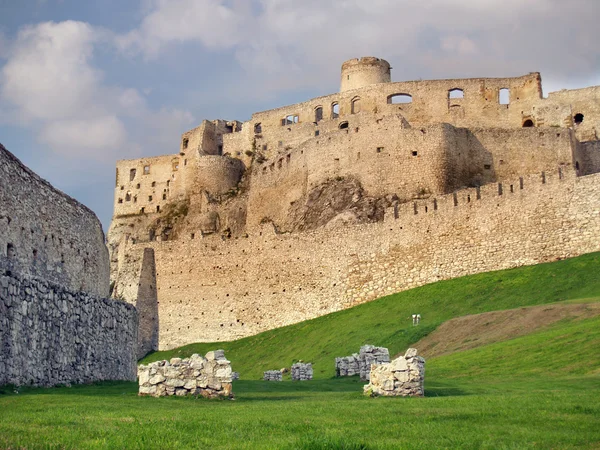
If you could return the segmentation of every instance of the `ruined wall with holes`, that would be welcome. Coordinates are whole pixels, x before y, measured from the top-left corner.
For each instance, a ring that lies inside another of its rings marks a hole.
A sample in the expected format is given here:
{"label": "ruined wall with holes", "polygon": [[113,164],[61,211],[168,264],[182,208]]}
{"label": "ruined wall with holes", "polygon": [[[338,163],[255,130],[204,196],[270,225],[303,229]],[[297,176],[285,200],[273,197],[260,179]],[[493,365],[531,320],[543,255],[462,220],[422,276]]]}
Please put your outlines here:
{"label": "ruined wall with holes", "polygon": [[[393,292],[446,278],[561,258],[598,250],[598,196],[593,184],[600,169],[600,153],[596,131],[600,118],[600,87],[552,93],[543,99],[539,72],[519,77],[390,82],[388,62],[375,58],[346,61],[341,72],[341,92],[254,114],[249,122],[208,121],[182,135],[178,154],[151,160],[120,161],[114,215],[109,234],[112,276],[118,296],[134,303],[138,288],[143,249],[155,249],[161,348],[193,342],[232,339],[327,313]],[[137,182],[128,181],[129,170],[136,165],[140,178],[145,164],[168,185],[164,204],[140,205],[118,203],[125,190],[137,189]]]}
{"label": "ruined wall with holes", "polygon": [[109,267],[108,252],[104,243],[104,235],[100,222],[92,211],[65,194],[56,189],[25,166],[0,144],[0,263],[5,270],[44,279],[66,287],[73,292],[84,291],[90,294],[103,297],[109,294]]}
{"label": "ruined wall with holes", "polygon": [[129,245],[127,252],[135,252],[137,246],[151,246],[156,251],[160,326],[160,348],[169,348],[197,341],[220,341],[234,339],[321,315],[374,299],[380,296],[440,280],[476,273],[544,262],[600,250],[600,174],[576,178],[571,171],[557,171],[532,175],[460,191],[456,193],[399,205],[389,209],[384,222],[346,227],[322,229],[303,233],[276,234],[269,223],[245,237],[240,236],[224,241],[219,236]]}

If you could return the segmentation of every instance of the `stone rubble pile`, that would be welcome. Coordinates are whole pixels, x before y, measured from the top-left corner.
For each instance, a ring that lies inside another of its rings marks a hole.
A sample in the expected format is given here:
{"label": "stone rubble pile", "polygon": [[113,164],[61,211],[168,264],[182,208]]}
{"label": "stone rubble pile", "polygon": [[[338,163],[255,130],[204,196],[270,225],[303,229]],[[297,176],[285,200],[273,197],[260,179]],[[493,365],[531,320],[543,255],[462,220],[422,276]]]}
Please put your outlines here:
{"label": "stone rubble pile", "polygon": [[335,358],[336,376],[352,376],[358,374],[360,375],[361,380],[369,380],[371,368],[371,364],[381,364],[390,362],[389,352],[387,348],[370,345],[365,345],[360,348],[359,354],[354,353],[353,355],[344,357]]}
{"label": "stone rubble pile", "polygon": [[263,380],[268,381],[282,381],[282,372],[278,370],[270,370],[264,372]]}
{"label": "stone rubble pile", "polygon": [[239,380],[240,376],[239,372],[232,372],[232,376],[231,377],[233,381],[238,380]]}
{"label": "stone rubble pile", "polygon": [[417,355],[417,350],[413,348],[409,348],[404,355],[388,363],[375,365],[371,366],[370,383],[364,386],[364,392],[370,395],[414,397],[420,397],[424,396],[424,370],[425,360],[421,357]]}
{"label": "stone rubble pile", "polygon": [[138,366],[139,390],[139,395],[149,395],[157,397],[174,395],[179,396],[193,395],[207,398],[228,397],[233,397],[232,388],[232,374],[231,363],[225,357],[223,349],[206,353],[206,357],[196,354],[187,359],[173,358],[169,361],[159,361],[146,365]]}
{"label": "stone rubble pile", "polygon": [[312,380],[313,376],[313,372],[312,363],[302,363],[298,362],[300,363],[293,364],[291,368],[291,374],[292,380],[299,381],[303,381]]}

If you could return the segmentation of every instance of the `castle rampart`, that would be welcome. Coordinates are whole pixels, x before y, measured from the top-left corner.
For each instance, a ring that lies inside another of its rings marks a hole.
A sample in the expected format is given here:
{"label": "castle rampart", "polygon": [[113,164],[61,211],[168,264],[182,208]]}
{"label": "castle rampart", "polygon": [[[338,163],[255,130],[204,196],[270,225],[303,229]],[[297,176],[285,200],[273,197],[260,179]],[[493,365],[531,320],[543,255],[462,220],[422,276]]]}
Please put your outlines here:
{"label": "castle rampart", "polygon": [[540,73],[511,78],[487,78],[391,82],[387,76],[389,64],[374,57],[344,63],[342,92],[254,114],[249,122],[204,121],[201,126],[183,135],[178,158],[185,160],[178,196],[168,200],[164,210],[128,217],[117,205],[109,236],[116,293],[133,302],[139,279],[143,248],[155,249],[161,349],[198,341],[229,340],[325,314],[383,295],[443,279],[573,256],[599,249],[598,186],[600,155],[596,131],[600,118],[600,100],[598,87],[554,93],[543,99]]}

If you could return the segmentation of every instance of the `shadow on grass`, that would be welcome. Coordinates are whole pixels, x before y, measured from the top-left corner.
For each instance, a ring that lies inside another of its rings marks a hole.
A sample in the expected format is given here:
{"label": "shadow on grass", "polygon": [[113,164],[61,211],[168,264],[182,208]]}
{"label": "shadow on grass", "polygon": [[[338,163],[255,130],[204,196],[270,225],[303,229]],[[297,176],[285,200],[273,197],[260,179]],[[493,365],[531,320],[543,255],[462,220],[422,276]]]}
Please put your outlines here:
{"label": "shadow on grass", "polygon": [[427,382],[425,387],[425,397],[448,397],[461,396],[472,395],[472,393],[464,390],[452,384],[437,382]]}

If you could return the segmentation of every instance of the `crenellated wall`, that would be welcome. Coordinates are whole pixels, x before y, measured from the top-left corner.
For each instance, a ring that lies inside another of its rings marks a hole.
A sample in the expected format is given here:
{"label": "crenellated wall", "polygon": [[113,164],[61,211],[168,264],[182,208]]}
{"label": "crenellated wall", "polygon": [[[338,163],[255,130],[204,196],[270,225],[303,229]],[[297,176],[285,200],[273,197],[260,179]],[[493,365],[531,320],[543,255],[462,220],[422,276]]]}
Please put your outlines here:
{"label": "crenellated wall", "polygon": [[[234,339],[321,315],[374,299],[380,296],[440,280],[481,272],[544,262],[600,250],[600,178],[598,174],[576,178],[571,169],[551,171],[503,182],[501,188],[495,183],[425,200],[405,204],[389,209],[384,222],[346,227],[321,229],[304,233],[276,234],[269,223],[247,236],[223,240],[219,236],[142,244],[155,249],[156,255],[160,326],[160,348],[164,349],[199,341],[220,341]],[[135,252],[137,245],[131,245],[125,253]]]}

